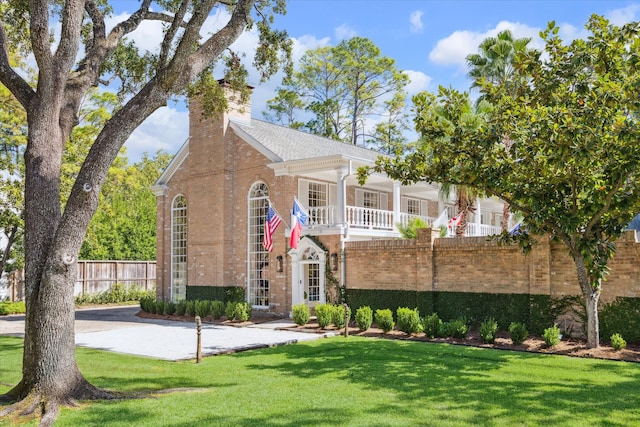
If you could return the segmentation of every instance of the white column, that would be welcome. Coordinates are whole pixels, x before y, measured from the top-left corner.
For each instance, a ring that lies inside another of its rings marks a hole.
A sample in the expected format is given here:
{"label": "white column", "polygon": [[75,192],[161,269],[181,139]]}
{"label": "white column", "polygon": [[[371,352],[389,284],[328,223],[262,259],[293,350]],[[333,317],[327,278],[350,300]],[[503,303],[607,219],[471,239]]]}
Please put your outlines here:
{"label": "white column", "polygon": [[481,230],[481,217],[482,213],[480,199],[478,196],[476,199],[476,206],[477,204],[475,216],[476,231],[476,235],[478,236],[482,235]]}
{"label": "white column", "polygon": [[346,212],[346,178],[349,174],[348,166],[342,166],[336,169],[337,175],[337,200],[338,206],[336,207],[337,211],[336,223],[344,226],[345,222]]}
{"label": "white column", "polygon": [[401,182],[395,181],[393,183],[393,224],[400,222],[401,204],[401,194],[400,190],[401,186]]}

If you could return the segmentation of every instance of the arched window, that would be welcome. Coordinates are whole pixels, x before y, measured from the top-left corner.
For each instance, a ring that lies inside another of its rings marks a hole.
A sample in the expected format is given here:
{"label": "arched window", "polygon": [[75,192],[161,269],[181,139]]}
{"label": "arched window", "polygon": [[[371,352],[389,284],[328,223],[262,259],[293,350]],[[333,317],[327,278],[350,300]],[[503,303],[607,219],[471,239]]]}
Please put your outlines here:
{"label": "arched window", "polygon": [[176,301],[185,299],[186,295],[187,275],[187,205],[186,198],[181,195],[174,199],[172,206],[171,221],[171,300]]}
{"label": "arched window", "polygon": [[269,201],[268,196],[268,188],[266,184],[260,182],[253,185],[248,194],[248,225],[247,229],[248,235],[248,257],[247,292],[248,302],[252,305],[258,307],[269,307],[269,252],[263,247],[264,225]]}

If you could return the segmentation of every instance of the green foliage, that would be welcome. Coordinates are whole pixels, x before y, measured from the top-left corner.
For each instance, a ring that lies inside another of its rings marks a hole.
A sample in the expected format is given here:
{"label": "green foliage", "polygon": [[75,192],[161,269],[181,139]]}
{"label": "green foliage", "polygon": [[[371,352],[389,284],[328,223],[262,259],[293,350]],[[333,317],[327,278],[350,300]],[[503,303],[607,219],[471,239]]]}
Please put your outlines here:
{"label": "green foliage", "polygon": [[192,300],[188,301],[187,301],[185,314],[186,316],[195,317],[196,313],[196,304],[195,306],[196,301]]}
{"label": "green foliage", "polygon": [[206,318],[204,317],[208,316],[211,311],[211,302],[208,300],[196,300],[195,303],[195,311],[196,315],[201,317],[202,318]]}
{"label": "green foliage", "polygon": [[396,227],[399,231],[403,238],[408,239],[417,239],[417,229],[429,228],[427,224],[421,217],[416,217],[409,220],[406,225],[400,223],[396,223]]}
{"label": "green foliage", "polygon": [[297,304],[292,307],[293,317],[294,323],[301,326],[307,324],[310,318],[310,309],[306,304],[302,303],[301,304]]}
{"label": "green foliage", "polygon": [[251,316],[252,312],[252,307],[246,302],[238,302],[240,303],[235,303],[235,307],[233,315],[233,319],[240,322],[245,322],[249,320]]}
{"label": "green foliage", "polygon": [[228,301],[237,302],[241,302],[245,300],[245,291],[243,287],[235,286],[192,286],[186,285],[186,300],[209,300],[213,301],[218,300],[227,303]]}
{"label": "green foliage", "polygon": [[614,301],[602,305],[600,309],[599,316],[601,331],[601,336],[608,337],[615,333],[619,333],[625,337],[627,337],[627,341],[631,343],[640,343],[640,298],[617,297]]}
{"label": "green foliage", "polygon": [[[406,126],[405,102],[406,94],[403,89],[409,82],[408,76],[398,70],[393,59],[382,56],[379,48],[366,38],[356,37],[343,41],[335,46],[324,46],[306,52],[300,60],[298,70],[279,87],[277,97],[267,101],[267,111],[263,113],[266,118],[307,130],[315,134],[353,144],[366,142],[355,140],[359,137],[358,127],[362,126],[368,117],[386,115],[385,120],[381,120],[375,130],[373,137],[366,141],[368,145],[389,153],[400,153],[404,151],[405,139],[401,133]],[[312,114],[312,118],[303,124],[296,117],[297,113]]]}
{"label": "green foliage", "polygon": [[235,316],[236,306],[236,305],[240,303],[237,302],[229,301],[226,303],[225,310],[225,315],[228,320],[233,320]]}
{"label": "green foliage", "polygon": [[461,339],[465,339],[469,331],[469,328],[467,322],[464,318],[460,318],[447,322],[443,322],[443,323],[438,333],[439,336],[444,337],[451,337]]}
{"label": "green foliage", "polygon": [[498,330],[498,323],[491,317],[481,323],[479,331],[480,336],[483,342],[488,343],[494,343]]}
{"label": "green foliage", "polygon": [[221,317],[225,312],[225,303],[219,300],[214,300],[212,301],[211,302],[211,308],[210,306],[211,313],[211,317],[215,320],[217,320],[221,318]]}
{"label": "green foliage", "polygon": [[165,304],[164,310],[165,314],[170,315],[174,315],[176,311],[176,303],[172,301],[166,301]]}
{"label": "green foliage", "polygon": [[614,349],[614,350],[619,351],[625,348],[626,348],[627,343],[624,339],[619,333],[615,333],[610,337],[611,345]]}
{"label": "green foliage", "polygon": [[332,306],[331,314],[332,320],[332,324],[337,328],[343,328],[345,325],[345,316],[348,322],[351,316],[351,311],[348,306],[345,311],[345,306],[341,304],[337,304]]}
{"label": "green foliage", "polygon": [[155,309],[154,313],[156,314],[160,314],[160,315],[164,314],[165,305],[165,301],[161,300],[157,300],[155,304]]}
{"label": "green foliage", "polygon": [[411,335],[416,333],[421,332],[422,328],[418,309],[410,309],[407,307],[399,307],[396,312],[397,324],[398,329],[406,334]]}
{"label": "green foliage", "polygon": [[188,303],[187,300],[179,300],[176,305],[176,309],[175,314],[177,316],[183,316],[186,314],[187,306]]}
{"label": "green foliage", "polygon": [[329,304],[317,304],[315,307],[315,313],[316,317],[319,327],[323,329],[327,327],[332,324],[333,318],[333,305]]}
{"label": "green foliage", "polygon": [[547,346],[552,347],[556,345],[560,342],[561,338],[560,330],[557,324],[554,324],[554,326],[545,329],[543,333],[543,340]]}
{"label": "green foliage", "polygon": [[373,319],[373,310],[368,306],[363,306],[356,309],[355,320],[357,325],[360,331],[364,331],[368,330],[371,326]]}
{"label": "green foliage", "polygon": [[17,302],[0,302],[0,315],[19,314],[25,313],[26,311],[25,303],[22,300]]}
{"label": "green foliage", "polygon": [[509,326],[509,331],[512,342],[515,345],[520,345],[526,340],[528,336],[528,332],[525,325],[519,322],[512,322]]}
{"label": "green foliage", "polygon": [[423,330],[425,334],[428,338],[434,338],[438,335],[443,323],[438,314],[435,312],[423,318],[422,321]]}
{"label": "green foliage", "polygon": [[98,304],[111,304],[135,301],[139,301],[143,298],[151,297],[151,298],[155,299],[155,290],[145,290],[141,287],[134,285],[127,285],[116,283],[109,288],[109,290],[96,294],[82,294],[75,297],[75,305]]}
{"label": "green foliage", "polygon": [[393,319],[393,315],[391,309],[377,309],[375,312],[375,321],[378,327],[378,328],[382,329],[385,333],[390,331],[394,329],[395,323]]}

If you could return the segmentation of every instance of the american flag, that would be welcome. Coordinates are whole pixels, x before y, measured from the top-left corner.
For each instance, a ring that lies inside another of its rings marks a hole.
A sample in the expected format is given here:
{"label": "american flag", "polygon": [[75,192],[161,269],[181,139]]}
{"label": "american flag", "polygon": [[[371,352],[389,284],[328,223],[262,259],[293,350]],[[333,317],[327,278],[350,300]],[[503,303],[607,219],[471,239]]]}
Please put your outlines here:
{"label": "american flag", "polygon": [[264,226],[264,230],[263,245],[270,253],[273,249],[273,235],[278,226],[282,222],[282,218],[278,215],[274,208],[269,204],[267,211],[266,220]]}

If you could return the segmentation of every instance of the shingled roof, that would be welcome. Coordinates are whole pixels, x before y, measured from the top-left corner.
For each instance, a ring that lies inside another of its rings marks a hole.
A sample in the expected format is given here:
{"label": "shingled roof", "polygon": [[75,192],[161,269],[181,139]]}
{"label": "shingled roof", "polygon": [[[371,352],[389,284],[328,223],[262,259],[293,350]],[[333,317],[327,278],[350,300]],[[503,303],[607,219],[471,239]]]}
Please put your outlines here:
{"label": "shingled roof", "polygon": [[233,128],[245,139],[250,139],[248,142],[260,149],[257,145],[263,146],[268,152],[268,156],[273,162],[307,159],[337,155],[374,162],[382,154],[372,150],[346,143],[322,137],[268,122],[252,118],[250,123],[231,120]]}

